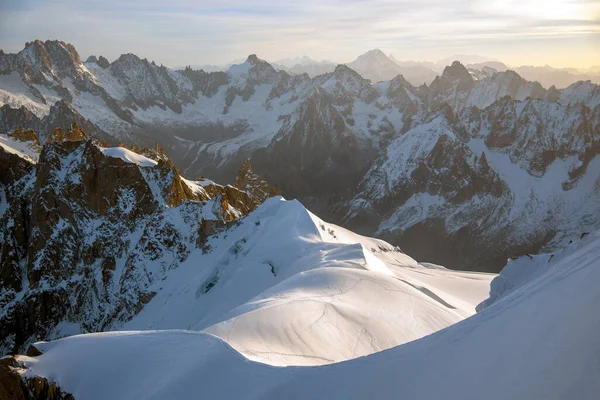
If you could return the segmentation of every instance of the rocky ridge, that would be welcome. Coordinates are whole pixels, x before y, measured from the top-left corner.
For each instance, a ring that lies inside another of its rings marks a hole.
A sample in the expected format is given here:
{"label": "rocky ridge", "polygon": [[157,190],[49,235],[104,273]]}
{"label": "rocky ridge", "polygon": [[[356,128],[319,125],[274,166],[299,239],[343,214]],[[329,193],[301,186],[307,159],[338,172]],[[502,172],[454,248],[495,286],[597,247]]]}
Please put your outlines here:
{"label": "rocky ridge", "polygon": [[187,181],[159,149],[143,151],[146,156],[121,147],[106,148],[94,139],[88,139],[76,124],[70,130],[46,142],[39,154],[18,151],[38,140],[35,133],[25,134],[19,129],[9,136],[0,137],[0,233],[2,240],[0,251],[0,325],[2,353],[23,350],[23,346],[36,340],[60,337],[65,334],[106,330],[135,316],[155,294],[151,288],[169,270],[176,268],[193,249],[201,247],[209,236],[256,208],[273,191],[245,165],[242,172],[247,179],[243,190],[228,185],[222,186],[206,180]]}

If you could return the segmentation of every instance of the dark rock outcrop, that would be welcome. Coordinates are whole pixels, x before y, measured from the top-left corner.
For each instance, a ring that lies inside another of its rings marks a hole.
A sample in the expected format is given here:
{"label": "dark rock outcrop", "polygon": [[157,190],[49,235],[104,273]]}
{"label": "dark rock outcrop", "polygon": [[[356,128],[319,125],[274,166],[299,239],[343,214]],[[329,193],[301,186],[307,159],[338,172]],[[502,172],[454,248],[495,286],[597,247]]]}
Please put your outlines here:
{"label": "dark rock outcrop", "polygon": [[19,372],[25,371],[26,367],[13,356],[9,356],[0,359],[0,398],[4,400],[75,400],[72,395],[62,390],[55,382],[51,382],[45,378],[36,376],[32,377],[26,377]]}
{"label": "dark rock outcrop", "polygon": [[[86,135],[75,123],[68,132],[51,136],[43,148],[36,164],[0,148],[0,199],[8,203],[6,210],[0,217],[0,234],[2,238],[0,252],[0,347],[3,351],[23,351],[25,345],[34,341],[48,338],[59,322],[67,320],[78,323],[82,332],[101,331],[118,321],[125,321],[141,311],[156,293],[150,289],[152,282],[161,278],[153,272],[177,267],[195,247],[202,247],[208,236],[216,232],[205,219],[212,211],[216,227],[252,212],[265,199],[230,186],[214,185],[213,190],[197,190],[182,178],[179,171],[160,149],[142,151],[158,161],[145,160],[141,165],[122,157],[143,157],[129,154],[127,149],[111,149],[107,152],[94,139],[85,139]],[[183,226],[176,221],[185,221],[189,225]],[[169,216],[178,214],[175,221]]]}
{"label": "dark rock outcrop", "polygon": [[105,69],[109,67],[110,66],[110,62],[104,57],[101,54],[96,62],[100,67]]}

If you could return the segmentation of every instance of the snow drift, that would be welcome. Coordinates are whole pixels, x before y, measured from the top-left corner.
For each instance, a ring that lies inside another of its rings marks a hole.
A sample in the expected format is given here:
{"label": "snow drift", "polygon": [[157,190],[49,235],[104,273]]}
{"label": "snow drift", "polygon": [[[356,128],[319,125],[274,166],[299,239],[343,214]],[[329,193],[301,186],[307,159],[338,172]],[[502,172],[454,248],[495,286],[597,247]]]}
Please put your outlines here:
{"label": "snow drift", "polygon": [[45,353],[37,358],[20,357],[30,368],[29,373],[53,378],[66,390],[81,398],[145,398],[152,399],[200,396],[206,398],[287,399],[324,398],[350,399],[403,397],[413,399],[447,398],[452,399],[595,399],[600,391],[597,356],[599,351],[597,336],[600,326],[597,310],[598,300],[597,282],[600,278],[600,233],[594,233],[554,255],[528,258],[531,263],[546,264],[541,274],[525,274],[520,285],[476,315],[425,338],[387,350],[345,362],[317,367],[293,367],[279,368],[248,361],[224,341],[204,333],[184,331],[119,332],[76,336],[52,342],[36,344]]}

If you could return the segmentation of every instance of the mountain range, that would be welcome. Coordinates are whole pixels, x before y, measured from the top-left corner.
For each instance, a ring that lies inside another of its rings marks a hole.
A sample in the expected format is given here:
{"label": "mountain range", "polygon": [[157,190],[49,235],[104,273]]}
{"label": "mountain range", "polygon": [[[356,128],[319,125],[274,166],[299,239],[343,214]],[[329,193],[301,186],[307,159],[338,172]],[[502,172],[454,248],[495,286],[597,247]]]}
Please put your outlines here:
{"label": "mountain range", "polygon": [[[595,398],[600,389],[597,377],[597,292],[600,252],[600,88],[585,80],[562,89],[546,88],[496,64],[449,64],[428,84],[412,85],[394,65],[404,68],[377,50],[326,73],[292,75],[253,55],[223,71],[174,70],[128,53],[111,62],[99,55],[82,62],[74,46],[60,41],[33,41],[17,54],[0,54],[0,354],[0,398],[38,399],[293,398],[385,398],[528,399]],[[427,65],[408,63],[405,68],[422,70]],[[289,64],[311,63],[302,58]]]}
{"label": "mountain range", "polygon": [[[156,142],[188,177],[210,176],[218,181],[233,182],[240,165],[249,158],[255,170],[280,189],[286,198],[298,198],[317,214],[361,233],[380,236],[420,259],[460,269],[498,271],[507,258],[546,249],[552,249],[581,234],[599,227],[598,165],[600,110],[600,88],[590,82],[577,82],[562,90],[525,80],[512,70],[498,72],[490,67],[469,70],[459,62],[452,63],[428,85],[415,87],[401,75],[374,84],[347,65],[336,66],[334,71],[314,77],[287,74],[252,54],[244,63],[233,65],[225,72],[208,73],[187,68],[178,72],[126,53],[111,63],[101,57],[82,62],[74,47],[61,41],[31,42],[20,53],[0,55],[0,132],[9,133],[20,127],[36,130],[43,145],[54,128],[68,129],[75,121],[87,134],[113,144],[124,142],[152,148]],[[388,73],[389,59],[377,50],[358,60],[355,67]]]}
{"label": "mountain range", "polygon": [[[4,354],[11,350],[26,355],[9,355],[0,359],[0,394],[3,398],[74,399],[194,397],[259,399],[392,397],[401,391],[411,398],[562,398],[566,394],[589,400],[600,390],[594,371],[598,320],[595,316],[600,231],[584,234],[560,251],[510,260],[500,275],[449,270],[439,265],[417,262],[392,244],[359,235],[322,220],[296,200],[286,201],[244,162],[234,186],[221,186],[210,180],[185,180],[160,149],[109,147],[87,136],[75,123],[66,132],[57,127],[42,144],[34,131],[19,129],[9,135],[0,135],[2,246],[0,318]],[[497,385],[507,379],[511,385]]]}
{"label": "mountain range", "polygon": [[[437,75],[443,72],[445,67],[455,61],[459,61],[469,69],[480,70],[489,67],[501,72],[511,69],[527,80],[540,82],[546,88],[553,86],[564,88],[576,82],[589,80],[600,85],[600,70],[598,66],[587,68],[556,68],[548,65],[542,66],[508,66],[502,62],[492,58],[475,55],[459,54],[444,58],[435,62],[399,60],[393,54],[385,55],[380,49],[374,49],[362,54],[355,60],[346,64],[363,76],[375,83],[381,80],[390,80],[400,74],[414,86],[419,86],[424,83],[429,85]],[[275,69],[283,70],[293,75],[299,75],[306,73],[311,77],[334,71],[337,64],[331,61],[317,61],[307,56],[276,60],[270,63]],[[232,65],[242,63],[244,59],[240,59],[225,65],[202,64],[191,66],[195,69],[201,69],[206,72],[227,71]],[[185,69],[183,65],[174,69]]]}

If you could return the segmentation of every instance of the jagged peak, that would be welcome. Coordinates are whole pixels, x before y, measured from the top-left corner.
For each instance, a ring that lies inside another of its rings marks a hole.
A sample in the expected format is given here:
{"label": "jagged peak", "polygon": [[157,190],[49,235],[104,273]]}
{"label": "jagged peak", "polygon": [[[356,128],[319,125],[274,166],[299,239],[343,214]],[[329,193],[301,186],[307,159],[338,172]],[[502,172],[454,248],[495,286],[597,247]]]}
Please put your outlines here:
{"label": "jagged peak", "polygon": [[95,62],[101,67],[104,68],[104,69],[109,67],[110,66],[110,62],[103,56],[101,55],[97,58],[99,59]]}
{"label": "jagged peak", "polygon": [[363,54],[363,56],[378,56],[387,57],[383,51],[377,48],[375,49],[370,50]]}
{"label": "jagged peak", "polygon": [[404,87],[412,89],[414,89],[414,87],[411,83],[406,80],[402,74],[398,74],[397,76],[390,81],[390,86],[400,87]]}
{"label": "jagged peak", "polygon": [[59,40],[47,40],[44,42],[38,39],[31,42],[26,42],[24,48],[20,53],[32,63],[41,62],[46,66],[50,66],[51,62],[56,62],[60,57],[67,56],[75,64],[81,63],[80,57],[74,46],[70,43]]}
{"label": "jagged peak", "polygon": [[383,62],[387,62],[392,61],[385,54],[382,50],[378,49],[372,49],[363,54],[358,57],[357,58],[354,62],[367,61],[365,60],[372,61]]}
{"label": "jagged peak", "polygon": [[37,145],[41,145],[37,133],[33,130],[29,129],[25,129],[21,126],[20,126],[12,132],[7,135],[16,140],[23,142],[32,142]]}
{"label": "jagged peak", "polygon": [[73,122],[68,130],[64,131],[60,128],[55,128],[47,138],[47,143],[59,142],[68,141],[80,141],[84,140],[88,138],[87,134],[81,129],[77,123]]}
{"label": "jagged peak", "polygon": [[360,80],[367,80],[364,78],[357,72],[346,64],[338,64],[334,70],[333,75],[337,77],[339,77],[348,76],[348,75]]}
{"label": "jagged peak", "polygon": [[496,75],[500,76],[504,76],[512,78],[516,78],[519,79],[524,80],[517,72],[513,70],[507,69],[506,71],[500,72]]}
{"label": "jagged peak", "polygon": [[254,65],[264,60],[259,59],[257,55],[255,54],[250,54],[247,58],[246,62],[252,65]]}
{"label": "jagged peak", "polygon": [[467,69],[463,64],[458,61],[454,61],[451,66],[446,66],[443,71],[442,76],[453,80],[458,80],[462,82],[469,82],[473,79],[471,75]]}
{"label": "jagged peak", "polygon": [[252,196],[257,203],[262,203],[268,198],[281,195],[281,191],[279,189],[272,186],[260,176],[252,171],[252,167],[249,158],[242,163],[242,164],[238,172],[235,183],[235,188],[246,192]]}
{"label": "jagged peak", "polygon": [[335,67],[334,72],[334,74],[338,74],[345,73],[350,71],[355,72],[354,70],[353,70],[345,64],[339,64]]}
{"label": "jagged peak", "polygon": [[143,60],[133,53],[126,53],[122,54],[116,59],[114,63],[133,62],[142,62]]}
{"label": "jagged peak", "polygon": [[73,113],[77,113],[75,109],[66,101],[63,99],[61,99],[57,101],[50,107],[49,114],[50,115],[60,114],[67,110],[71,111]]}

